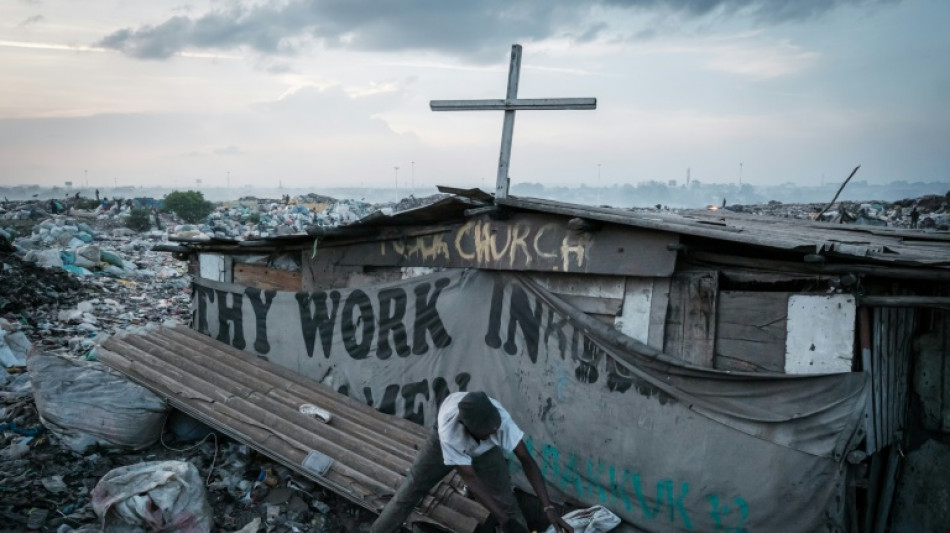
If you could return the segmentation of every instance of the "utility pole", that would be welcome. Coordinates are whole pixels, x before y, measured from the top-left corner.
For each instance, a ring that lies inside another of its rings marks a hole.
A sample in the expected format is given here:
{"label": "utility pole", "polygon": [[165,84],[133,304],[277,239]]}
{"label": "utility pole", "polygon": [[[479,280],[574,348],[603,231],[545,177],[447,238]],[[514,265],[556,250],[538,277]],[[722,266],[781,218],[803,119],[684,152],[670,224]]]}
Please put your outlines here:
{"label": "utility pole", "polygon": [[394,166],[395,176],[395,180],[396,202],[398,203],[399,199],[398,184],[398,171],[400,167],[398,166]]}
{"label": "utility pole", "polygon": [[743,164],[741,161],[739,164],[739,184],[741,187],[742,183],[743,168]]}
{"label": "utility pole", "polygon": [[596,199],[597,197],[596,204],[599,206],[601,202],[601,190],[602,186],[601,181],[601,163],[597,163],[597,188]]}
{"label": "utility pole", "polygon": [[414,196],[414,161],[411,161],[411,190],[410,194]]}

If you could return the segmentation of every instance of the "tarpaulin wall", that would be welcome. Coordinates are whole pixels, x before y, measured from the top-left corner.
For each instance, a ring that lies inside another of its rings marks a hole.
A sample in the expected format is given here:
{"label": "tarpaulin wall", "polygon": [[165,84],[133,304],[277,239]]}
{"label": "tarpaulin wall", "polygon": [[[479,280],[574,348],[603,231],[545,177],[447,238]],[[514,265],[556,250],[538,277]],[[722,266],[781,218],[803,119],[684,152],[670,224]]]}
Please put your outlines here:
{"label": "tarpaulin wall", "polygon": [[683,365],[583,314],[521,275],[473,270],[457,270],[384,285],[354,289],[291,293],[257,289],[199,279],[194,283],[195,328],[218,339],[314,378],[382,410],[432,426],[440,400],[457,390],[484,390],[504,404],[527,435],[526,441],[551,486],[583,503],[606,505],[626,520],[648,531],[803,531],[846,531],[844,516],[845,490],[843,456],[860,437],[867,376],[860,373],[806,376],[729,373]]}

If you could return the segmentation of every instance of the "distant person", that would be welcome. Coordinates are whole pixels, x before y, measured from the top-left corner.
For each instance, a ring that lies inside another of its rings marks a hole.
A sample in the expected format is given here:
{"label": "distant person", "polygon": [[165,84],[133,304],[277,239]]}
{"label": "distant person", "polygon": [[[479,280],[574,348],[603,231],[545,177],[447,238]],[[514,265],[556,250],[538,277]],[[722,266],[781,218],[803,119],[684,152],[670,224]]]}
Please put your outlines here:
{"label": "distant person", "polygon": [[726,203],[727,203],[725,196],[722,201],[722,203],[721,207],[724,208],[726,207]]}
{"label": "distant person", "polygon": [[77,191],[75,194],[75,199],[78,200],[80,199],[80,191]]}
{"label": "distant person", "polygon": [[917,229],[920,216],[920,211],[919,213],[918,209],[915,205],[910,214],[911,222],[911,228]]}
{"label": "distant person", "polygon": [[98,189],[96,189],[95,192],[96,201],[99,202],[100,200],[100,193]]}
{"label": "distant person", "polygon": [[52,215],[54,215],[58,214],[58,208],[57,203],[54,199],[50,199],[52,200],[49,200],[49,210]]}

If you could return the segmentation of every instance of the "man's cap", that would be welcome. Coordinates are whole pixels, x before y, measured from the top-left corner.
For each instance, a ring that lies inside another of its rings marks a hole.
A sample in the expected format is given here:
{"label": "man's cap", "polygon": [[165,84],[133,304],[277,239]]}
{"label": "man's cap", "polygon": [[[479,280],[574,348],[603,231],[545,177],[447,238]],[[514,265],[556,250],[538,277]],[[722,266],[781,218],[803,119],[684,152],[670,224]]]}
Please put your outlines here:
{"label": "man's cap", "polygon": [[459,414],[459,419],[471,433],[479,435],[486,435],[494,432],[499,428],[501,421],[501,417],[497,409],[485,393],[480,391],[467,393],[458,404]]}

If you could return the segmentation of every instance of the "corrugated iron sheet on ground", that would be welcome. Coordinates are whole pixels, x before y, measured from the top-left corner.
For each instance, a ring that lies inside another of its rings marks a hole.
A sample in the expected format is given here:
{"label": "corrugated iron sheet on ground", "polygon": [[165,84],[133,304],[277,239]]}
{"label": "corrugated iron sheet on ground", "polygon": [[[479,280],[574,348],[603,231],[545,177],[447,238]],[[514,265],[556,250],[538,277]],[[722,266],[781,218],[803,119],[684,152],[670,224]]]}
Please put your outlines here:
{"label": "corrugated iron sheet on ground", "polygon": [[[379,512],[402,480],[426,434],[423,428],[408,421],[381,413],[368,406],[258,357],[253,356],[184,327],[157,329],[143,335],[132,334],[108,339],[97,351],[98,359],[166,398],[175,407],[371,511]],[[488,511],[478,503],[463,496],[459,476],[454,472],[430,492],[410,520],[433,523],[452,531],[470,532],[488,517]],[[329,424],[300,412],[300,405],[313,404],[331,413]]]}

